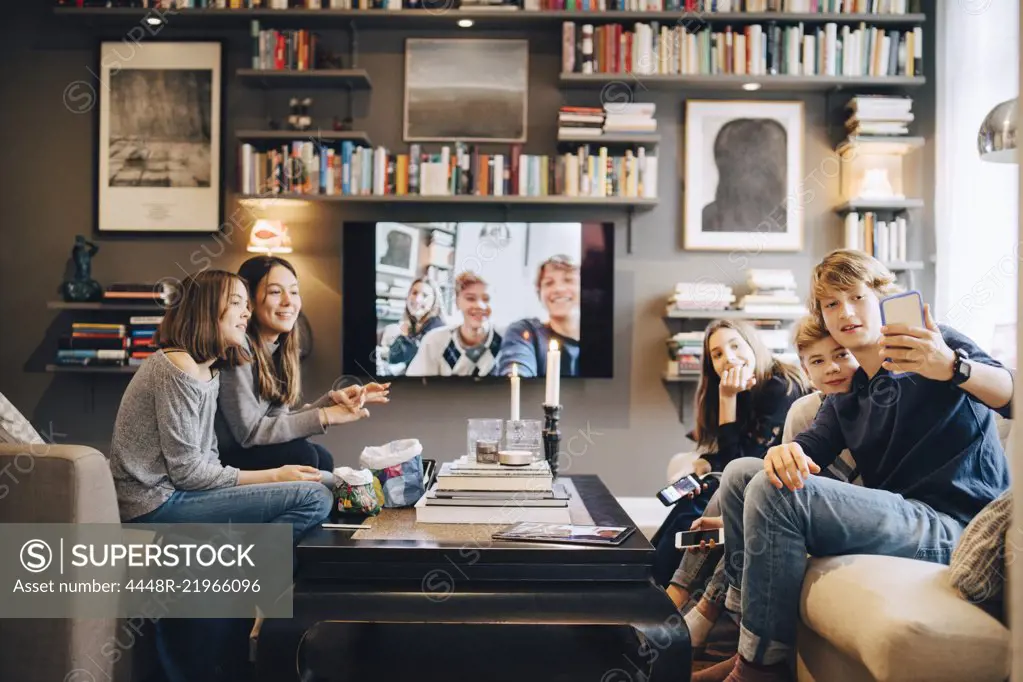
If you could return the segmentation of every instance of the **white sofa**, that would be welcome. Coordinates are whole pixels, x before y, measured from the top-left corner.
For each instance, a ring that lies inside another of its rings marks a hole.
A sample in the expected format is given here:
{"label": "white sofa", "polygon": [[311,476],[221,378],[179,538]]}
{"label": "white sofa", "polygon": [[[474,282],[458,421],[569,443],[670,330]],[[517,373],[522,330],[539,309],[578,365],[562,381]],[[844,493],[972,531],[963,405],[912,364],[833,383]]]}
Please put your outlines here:
{"label": "white sofa", "polygon": [[[982,609],[966,601],[949,585],[947,566],[908,559],[881,556],[853,555],[810,559],[801,594],[796,660],[798,682],[1002,682],[1009,677],[1012,646],[1008,629]],[[669,482],[691,472],[696,453],[681,453],[672,458],[667,471]],[[1008,439],[1011,422],[998,418],[999,432],[1004,446]]]}

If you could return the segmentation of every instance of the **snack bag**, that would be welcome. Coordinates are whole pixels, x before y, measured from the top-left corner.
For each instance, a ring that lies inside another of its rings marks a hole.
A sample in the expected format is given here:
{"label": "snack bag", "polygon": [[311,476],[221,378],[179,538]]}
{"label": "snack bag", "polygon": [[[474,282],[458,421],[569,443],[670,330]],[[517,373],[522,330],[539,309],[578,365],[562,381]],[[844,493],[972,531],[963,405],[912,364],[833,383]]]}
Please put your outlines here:
{"label": "snack bag", "polygon": [[406,507],[413,506],[425,493],[422,457],[422,446],[417,439],[406,439],[391,442],[381,446],[365,447],[360,457],[360,464],[371,471],[377,482],[377,490],[380,503],[386,508]]}
{"label": "snack bag", "polygon": [[335,480],[335,499],[337,512],[346,513],[361,513],[375,516],[380,512],[381,506],[374,488],[375,479],[372,472],[367,469],[355,470],[349,467],[340,467],[334,470]]}

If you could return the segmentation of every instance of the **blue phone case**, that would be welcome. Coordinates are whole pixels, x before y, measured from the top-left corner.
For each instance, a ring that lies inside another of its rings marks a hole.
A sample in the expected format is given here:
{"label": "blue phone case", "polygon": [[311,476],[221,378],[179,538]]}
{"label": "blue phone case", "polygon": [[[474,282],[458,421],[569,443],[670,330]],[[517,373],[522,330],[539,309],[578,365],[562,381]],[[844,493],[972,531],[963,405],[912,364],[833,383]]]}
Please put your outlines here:
{"label": "blue phone case", "polygon": [[[919,291],[910,291],[885,297],[879,302],[881,314],[882,324],[887,325],[888,323],[885,312],[885,303],[889,301],[912,296],[917,298],[920,314],[920,323],[922,327],[924,323],[924,311],[922,297]],[[890,375],[896,377],[912,373],[910,372],[900,372],[889,370]]]}

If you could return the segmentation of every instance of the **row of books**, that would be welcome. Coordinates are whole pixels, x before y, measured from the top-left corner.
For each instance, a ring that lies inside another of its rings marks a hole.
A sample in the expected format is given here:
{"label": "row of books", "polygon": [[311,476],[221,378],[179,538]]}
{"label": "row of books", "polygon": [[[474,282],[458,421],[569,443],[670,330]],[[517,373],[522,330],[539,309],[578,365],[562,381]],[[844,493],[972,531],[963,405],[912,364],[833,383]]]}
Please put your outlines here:
{"label": "row of books", "polygon": [[[852,13],[901,14],[920,11],[920,0],[535,0],[509,1],[495,0],[484,5],[491,7],[495,6],[532,11],[681,11],[705,13],[726,12]],[[58,4],[91,7],[128,7],[174,9],[209,8],[232,9],[383,9],[387,10],[431,8],[430,2],[422,0],[58,0]],[[470,3],[463,1],[460,5],[465,9]]]}
{"label": "row of books", "polygon": [[73,322],[70,333],[59,336],[55,364],[67,366],[115,366],[140,364],[156,350],[155,341],[156,330],[162,320],[162,316],[131,316],[128,324],[87,322]]}
{"label": "row of books", "polygon": [[253,49],[252,54],[252,68],[264,70],[292,70],[305,71],[317,68],[317,36],[307,30],[260,30],[258,22],[252,22]]}
{"label": "row of books", "polygon": [[844,248],[860,250],[884,262],[904,262],[908,261],[907,244],[907,234],[908,224],[905,217],[899,217],[889,221],[878,220],[878,216],[872,212],[851,212],[846,215],[844,235]]}
{"label": "row of books", "polygon": [[395,154],[383,147],[358,147],[349,141],[342,142],[340,152],[306,140],[263,151],[244,143],[240,151],[241,193],[269,196],[277,194],[362,195],[430,195],[533,196],[656,197],[657,177],[657,157],[643,149],[625,151],[623,156],[612,156],[604,146],[595,152],[581,146],[577,152],[553,156],[521,154],[521,145],[513,145],[510,154],[483,154],[476,147],[459,143],[453,148],[445,145],[440,153],[424,154],[419,145],[411,145],[409,154]]}
{"label": "row of books", "polygon": [[655,117],[656,105],[635,103],[607,103],[603,108],[564,106],[560,108],[558,118],[558,139],[596,139],[606,134],[623,133],[653,133],[657,130]]}
{"label": "row of books", "polygon": [[684,25],[655,22],[634,24],[631,31],[620,23],[598,26],[565,22],[562,35],[562,65],[565,72],[588,73],[618,73],[680,75],[748,74],[753,75],[912,76],[922,74],[923,36],[921,28],[905,32],[861,25],[857,28],[830,23],[809,31],[802,25],[783,27],[773,22],[717,31],[707,27],[693,31]]}

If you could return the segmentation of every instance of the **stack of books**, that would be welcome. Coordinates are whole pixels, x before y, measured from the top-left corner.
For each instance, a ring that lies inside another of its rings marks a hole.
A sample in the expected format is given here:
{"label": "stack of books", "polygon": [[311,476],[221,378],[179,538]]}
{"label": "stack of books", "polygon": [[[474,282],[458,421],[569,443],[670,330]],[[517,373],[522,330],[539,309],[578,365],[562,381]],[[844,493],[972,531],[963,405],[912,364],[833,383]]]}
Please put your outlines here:
{"label": "stack of books", "polygon": [[879,220],[875,212],[849,212],[845,218],[845,231],[844,248],[862,251],[886,263],[903,263],[907,261],[907,230],[908,226],[906,218],[901,216],[889,221]]}
{"label": "stack of books", "polygon": [[525,522],[550,523],[571,523],[568,494],[564,487],[554,482],[549,465],[544,461],[522,466],[477,463],[474,458],[464,456],[454,461],[442,463],[435,485],[415,504],[417,523],[501,525]]}
{"label": "stack of books", "polygon": [[666,314],[670,316],[679,316],[686,311],[708,311],[726,310],[735,302],[736,298],[731,287],[722,283],[708,282],[680,282],[676,284],[674,293],[669,297]]}
{"label": "stack of books", "polygon": [[141,365],[157,348],[155,341],[156,331],[163,319],[163,315],[158,316],[133,316],[129,318],[130,331],[128,364],[134,366]]}
{"label": "stack of books", "polygon": [[751,314],[763,315],[805,313],[805,307],[796,290],[797,286],[793,271],[786,269],[749,269],[747,273],[747,284],[752,292],[744,295],[740,302],[740,309]]}
{"label": "stack of books", "polygon": [[395,154],[386,148],[357,147],[350,141],[340,142],[340,152],[311,139],[267,149],[244,143],[240,149],[241,192],[248,195],[271,196],[283,194],[337,195],[504,196],[563,196],[655,198],[657,185],[657,157],[642,148],[617,156],[611,155],[605,146],[593,152],[583,145],[577,152],[550,156],[522,154],[522,144],[511,145],[509,154],[482,153],[476,146],[462,143],[442,147],[439,153],[423,153],[420,144],[410,145],[408,154]]}
{"label": "stack of books", "polygon": [[87,322],[74,322],[70,335],[62,336],[58,341],[58,348],[54,364],[64,366],[123,366],[128,358],[126,331],[125,325]]}
{"label": "stack of books", "polygon": [[655,113],[656,105],[652,103],[608,103],[604,105],[606,113],[604,120],[603,129],[605,133],[656,133],[656,126]]}
{"label": "stack of books", "polygon": [[703,355],[703,344],[704,332],[698,331],[677,333],[668,339],[669,364],[667,372],[668,376],[678,376],[689,373],[701,371]]}
{"label": "stack of books", "polygon": [[604,123],[604,111],[598,107],[583,107],[563,106],[559,109],[558,122],[558,136],[559,140],[591,139],[601,137]]}
{"label": "stack of books", "polygon": [[728,74],[749,75],[852,76],[915,76],[923,74],[923,29],[893,30],[860,23],[858,27],[838,25],[832,22],[819,27],[782,26],[775,22],[715,29],[695,20],[691,22],[637,22],[627,26],[612,24],[602,25],[565,23],[562,32],[562,64],[565,71],[585,74],[602,73],[623,73],[669,75],[711,75]]}
{"label": "stack of books", "polygon": [[164,305],[168,303],[174,294],[166,284],[135,283],[116,283],[108,286],[104,293],[104,300],[108,302],[139,303],[151,302],[155,305]]}
{"label": "stack of books", "polygon": [[[849,137],[864,135],[891,136],[909,135],[909,125],[915,119],[912,111],[913,101],[911,97],[871,95],[873,96],[860,95],[851,99],[846,108],[851,112],[845,124]],[[839,154],[843,151],[840,145]]]}

